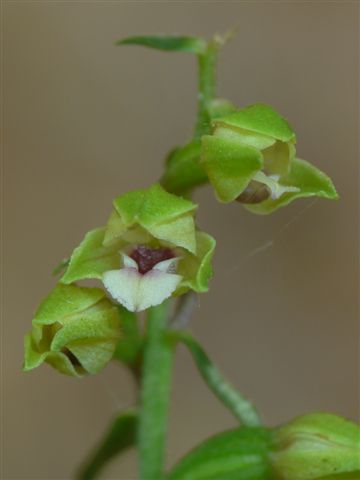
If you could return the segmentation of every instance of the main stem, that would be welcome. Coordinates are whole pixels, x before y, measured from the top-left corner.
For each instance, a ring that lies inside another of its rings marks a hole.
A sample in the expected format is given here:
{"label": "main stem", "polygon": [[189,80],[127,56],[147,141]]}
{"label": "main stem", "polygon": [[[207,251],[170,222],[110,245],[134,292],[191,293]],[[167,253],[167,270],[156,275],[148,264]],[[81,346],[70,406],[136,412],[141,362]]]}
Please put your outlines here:
{"label": "main stem", "polygon": [[166,337],[166,332],[168,309],[168,301],[149,310],[144,352],[141,389],[138,434],[139,456],[140,454],[139,468],[141,480],[161,480],[163,473],[163,467],[165,452],[165,444],[167,428],[168,411],[171,382],[171,376],[173,356],[173,344]]}
{"label": "main stem", "polygon": [[216,78],[215,74],[216,68],[216,62],[218,50],[218,46],[215,41],[210,41],[207,46],[207,48],[204,53],[198,55],[199,84],[198,89],[199,90],[198,97],[198,115],[194,135],[194,139],[198,139],[209,131],[210,123],[209,107],[211,102],[214,98],[215,94]]}
{"label": "main stem", "polygon": [[[171,386],[171,376],[174,344],[166,336],[168,302],[164,302],[161,306],[152,307],[149,311],[143,362],[139,416],[138,437],[139,454],[140,458],[139,467],[141,480],[161,480],[163,476],[163,470],[170,390]],[[198,56],[199,78],[198,109],[197,121],[194,134],[194,139],[198,139],[204,134],[209,133],[210,123],[209,108],[215,94],[215,70],[218,47],[215,41],[208,43],[206,51]]]}

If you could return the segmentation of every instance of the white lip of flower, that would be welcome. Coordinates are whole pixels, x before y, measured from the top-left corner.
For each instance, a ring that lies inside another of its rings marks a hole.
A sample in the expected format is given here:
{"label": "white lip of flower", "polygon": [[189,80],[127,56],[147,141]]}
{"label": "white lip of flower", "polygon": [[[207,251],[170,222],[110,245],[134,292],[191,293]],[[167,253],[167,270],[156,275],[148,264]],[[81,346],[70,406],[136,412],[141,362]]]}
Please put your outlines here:
{"label": "white lip of flower", "polygon": [[281,197],[281,195],[287,192],[297,192],[301,190],[296,187],[281,185],[278,181],[280,177],[279,175],[273,175],[267,176],[262,172],[258,172],[254,175],[253,179],[266,185],[271,191],[270,196],[274,201]]}
{"label": "white lip of flower", "polygon": [[103,283],[106,289],[112,297],[130,311],[141,311],[161,303],[173,293],[183,277],[175,273],[179,258],[173,258],[159,262],[154,265],[152,269],[143,274],[139,272],[139,267],[136,261],[122,253],[124,268],[105,272],[103,276]]}

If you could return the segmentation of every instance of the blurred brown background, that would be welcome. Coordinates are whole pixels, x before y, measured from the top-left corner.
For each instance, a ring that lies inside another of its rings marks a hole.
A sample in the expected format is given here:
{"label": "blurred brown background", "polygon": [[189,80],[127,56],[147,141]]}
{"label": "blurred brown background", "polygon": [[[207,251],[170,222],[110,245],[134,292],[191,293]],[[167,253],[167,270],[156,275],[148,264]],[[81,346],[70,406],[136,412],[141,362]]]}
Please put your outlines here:
{"label": "blurred brown background", "polygon": [[[29,374],[21,373],[23,334],[29,329],[33,310],[55,283],[50,273],[58,261],[69,254],[87,230],[105,223],[114,197],[130,189],[148,186],[160,176],[164,154],[174,145],[183,143],[191,136],[195,114],[196,64],[191,54],[167,54],[138,47],[113,47],[115,39],[141,33],[181,33],[207,36],[238,25],[240,33],[221,53],[218,71],[218,92],[240,106],[259,101],[270,103],[290,120],[298,134],[298,153],[331,175],[341,195],[340,202],[302,200],[269,217],[252,216],[237,204],[222,206],[216,202],[209,187],[196,194],[201,204],[199,219],[202,228],[214,234],[218,242],[211,293],[202,296],[191,327],[229,379],[255,401],[268,424],[275,425],[307,411],[329,410],[356,420],[359,412],[357,270],[357,177],[358,173],[357,140],[358,2],[245,2],[27,1],[3,1],[4,59],[3,69],[5,114],[4,157],[5,165],[4,286],[6,303],[3,311],[4,325],[2,342],[4,393],[3,418],[3,479],[59,480],[72,478],[72,473],[102,433],[113,413],[131,403],[134,395],[128,374],[117,365],[108,366],[100,375],[79,381],[62,376],[45,366]],[[235,421],[205,388],[187,352],[178,349],[168,450],[169,464],[208,435],[235,425]],[[103,479],[135,479],[136,454],[129,453],[108,467]],[[256,249],[272,241],[272,246],[256,254]]]}

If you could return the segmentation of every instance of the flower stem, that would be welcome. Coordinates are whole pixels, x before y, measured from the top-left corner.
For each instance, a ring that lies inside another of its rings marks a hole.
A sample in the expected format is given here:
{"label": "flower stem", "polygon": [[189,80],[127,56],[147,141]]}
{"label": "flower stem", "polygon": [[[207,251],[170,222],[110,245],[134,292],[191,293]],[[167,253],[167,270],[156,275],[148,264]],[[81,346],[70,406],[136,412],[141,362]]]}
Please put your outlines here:
{"label": "flower stem", "polygon": [[210,41],[205,52],[198,55],[199,82],[198,85],[199,92],[198,93],[198,112],[197,121],[194,134],[194,139],[198,139],[209,131],[210,123],[209,107],[211,102],[214,98],[215,93],[216,77],[215,73],[216,69],[216,62],[219,45],[214,41]]}
{"label": "flower stem", "polygon": [[211,361],[198,342],[187,332],[175,331],[170,333],[168,337],[177,342],[182,342],[189,350],[192,355],[201,375],[211,390],[218,398],[233,414],[244,426],[251,427],[261,426],[262,423],[254,405],[239,392],[226,380],[218,369]]}
{"label": "flower stem", "polygon": [[146,338],[145,340],[140,401],[138,436],[138,440],[140,460],[139,468],[141,480],[161,480],[163,473],[163,467],[165,452],[165,441],[166,437],[168,412],[174,344],[166,338],[166,331],[168,308],[168,301],[160,305],[149,309]]}

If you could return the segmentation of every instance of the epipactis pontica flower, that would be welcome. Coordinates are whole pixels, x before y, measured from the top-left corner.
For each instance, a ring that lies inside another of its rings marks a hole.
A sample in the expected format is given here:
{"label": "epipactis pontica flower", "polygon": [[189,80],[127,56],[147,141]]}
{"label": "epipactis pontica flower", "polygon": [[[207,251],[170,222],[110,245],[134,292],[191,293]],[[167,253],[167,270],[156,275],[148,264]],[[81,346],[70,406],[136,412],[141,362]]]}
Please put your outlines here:
{"label": "epipactis pontica flower", "polygon": [[25,351],[24,370],[27,371],[35,368],[45,362],[62,373],[72,376],[79,376],[98,373],[112,358],[117,344],[121,335],[119,309],[106,298],[103,290],[96,288],[85,288],[74,285],[66,285],[58,284],[55,288],[42,302],[36,312],[32,324],[32,330],[25,338]]}
{"label": "epipactis pontica flower", "polygon": [[158,183],[148,189],[132,191],[114,200],[114,208],[106,227],[90,231],[72,254],[68,268],[61,280],[65,284],[89,278],[100,279],[112,298],[131,311],[141,311],[161,303],[170,296],[183,293],[190,289],[199,292],[207,291],[209,280],[212,274],[211,263],[216,241],[210,236],[195,229],[194,219],[196,205],[190,201],[166,192]]}
{"label": "epipactis pontica flower", "polygon": [[212,135],[206,135],[202,137],[201,163],[208,176],[210,182],[214,187],[217,198],[222,202],[226,203],[237,200],[254,213],[270,213],[280,207],[286,205],[297,198],[315,196],[333,199],[337,198],[337,193],[329,177],[309,163],[295,156],[295,134],[288,122],[271,107],[263,104],[256,104],[212,121],[213,128]]}

